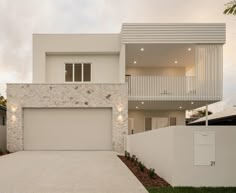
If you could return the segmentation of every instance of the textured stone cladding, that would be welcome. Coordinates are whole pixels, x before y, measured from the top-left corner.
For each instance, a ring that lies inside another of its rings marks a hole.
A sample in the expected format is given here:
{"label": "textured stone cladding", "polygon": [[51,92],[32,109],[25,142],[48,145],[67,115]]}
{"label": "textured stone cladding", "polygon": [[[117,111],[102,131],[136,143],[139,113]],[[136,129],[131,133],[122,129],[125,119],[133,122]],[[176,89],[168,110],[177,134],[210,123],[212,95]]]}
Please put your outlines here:
{"label": "textured stone cladding", "polygon": [[24,137],[23,130],[24,126],[23,119],[23,109],[26,108],[85,108],[108,107],[112,107],[112,140],[113,150],[119,152],[124,152],[124,137],[128,132],[128,93],[126,84],[8,84],[7,87],[7,117],[8,115],[7,124],[7,147],[10,152],[16,152],[24,149]]}

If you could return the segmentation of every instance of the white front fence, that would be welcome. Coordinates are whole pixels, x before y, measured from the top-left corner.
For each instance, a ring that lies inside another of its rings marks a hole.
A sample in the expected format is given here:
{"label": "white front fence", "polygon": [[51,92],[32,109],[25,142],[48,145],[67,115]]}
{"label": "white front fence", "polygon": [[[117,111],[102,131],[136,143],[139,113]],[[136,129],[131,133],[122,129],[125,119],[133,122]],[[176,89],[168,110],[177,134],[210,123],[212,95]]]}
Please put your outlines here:
{"label": "white front fence", "polygon": [[[203,126],[173,126],[171,127],[157,129],[127,136],[127,144],[126,148],[132,155],[136,155],[141,162],[148,168],[155,168],[156,173],[166,180],[173,186],[236,186],[236,168],[235,164],[236,158],[235,148],[236,144],[235,138],[236,134],[236,126],[211,126],[207,127]],[[202,138],[199,138],[199,134],[201,134]]]}

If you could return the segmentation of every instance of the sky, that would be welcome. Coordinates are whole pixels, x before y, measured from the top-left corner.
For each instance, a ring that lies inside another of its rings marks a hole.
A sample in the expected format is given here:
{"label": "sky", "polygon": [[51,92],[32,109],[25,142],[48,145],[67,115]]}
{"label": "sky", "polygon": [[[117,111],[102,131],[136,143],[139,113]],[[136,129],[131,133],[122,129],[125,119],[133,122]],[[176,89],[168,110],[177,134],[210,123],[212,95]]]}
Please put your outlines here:
{"label": "sky", "polygon": [[222,22],[226,23],[227,37],[227,42],[224,48],[224,94],[223,101],[217,103],[209,106],[209,110],[214,112],[219,111],[236,104],[236,16],[222,14],[224,5],[231,0],[134,0],[0,0],[0,94],[6,96],[6,83],[23,83],[32,81],[32,33],[119,33],[121,28],[122,23],[135,22],[158,22],[162,23],[185,22]]}

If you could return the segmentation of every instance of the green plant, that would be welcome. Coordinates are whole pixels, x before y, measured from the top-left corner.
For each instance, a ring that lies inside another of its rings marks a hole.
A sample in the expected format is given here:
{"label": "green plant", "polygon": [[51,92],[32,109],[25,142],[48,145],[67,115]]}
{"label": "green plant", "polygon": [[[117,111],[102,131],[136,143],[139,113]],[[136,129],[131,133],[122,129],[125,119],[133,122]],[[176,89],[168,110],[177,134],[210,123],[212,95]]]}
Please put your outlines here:
{"label": "green plant", "polygon": [[236,0],[231,0],[229,3],[225,4],[225,9],[223,13],[226,14],[236,15]]}
{"label": "green plant", "polygon": [[136,157],[134,161],[134,164],[137,165],[138,163],[138,158]]}
{"label": "green plant", "polygon": [[130,158],[130,153],[128,151],[127,155],[127,159],[130,160],[131,156]]}
{"label": "green plant", "polygon": [[128,155],[128,151],[125,150],[125,156],[127,159]]}
{"label": "green plant", "polygon": [[145,168],[144,164],[140,161],[138,165],[141,171],[144,172],[144,168]]}
{"label": "green plant", "polygon": [[6,107],[7,100],[2,96],[0,94],[0,106],[2,106]]}
{"label": "green plant", "polygon": [[7,150],[6,149],[6,154],[10,154],[11,152]]}
{"label": "green plant", "polygon": [[154,178],[155,176],[155,169],[154,168],[150,168],[149,171],[149,176],[150,178]]}
{"label": "green plant", "polygon": [[131,162],[134,162],[136,157],[135,155],[132,155],[131,160]]}

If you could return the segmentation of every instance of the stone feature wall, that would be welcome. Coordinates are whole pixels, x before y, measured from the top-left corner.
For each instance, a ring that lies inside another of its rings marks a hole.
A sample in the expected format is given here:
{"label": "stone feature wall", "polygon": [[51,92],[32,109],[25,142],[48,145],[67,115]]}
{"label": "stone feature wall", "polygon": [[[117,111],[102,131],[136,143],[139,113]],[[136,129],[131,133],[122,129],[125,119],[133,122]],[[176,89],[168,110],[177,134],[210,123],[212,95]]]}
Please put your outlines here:
{"label": "stone feature wall", "polygon": [[23,119],[23,108],[93,108],[112,107],[112,142],[113,150],[119,152],[124,152],[124,136],[128,134],[128,92],[126,84],[7,84],[7,97],[8,101],[7,105],[7,149],[11,152],[19,151],[24,149],[24,139],[23,130],[24,126]]}

